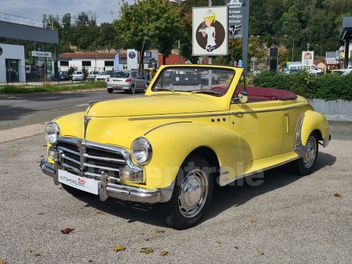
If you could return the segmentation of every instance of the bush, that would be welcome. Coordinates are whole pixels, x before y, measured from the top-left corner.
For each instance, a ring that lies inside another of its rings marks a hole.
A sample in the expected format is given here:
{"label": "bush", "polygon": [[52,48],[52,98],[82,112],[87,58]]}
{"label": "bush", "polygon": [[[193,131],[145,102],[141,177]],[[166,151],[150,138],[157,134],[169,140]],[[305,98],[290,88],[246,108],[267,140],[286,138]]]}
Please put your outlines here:
{"label": "bush", "polygon": [[352,100],[352,74],[344,76],[340,76],[328,74],[316,77],[304,71],[294,75],[272,72],[264,72],[254,77],[253,82],[254,86],[260,87],[275,88],[287,90],[307,98],[316,98],[328,100],[344,99],[345,100]]}

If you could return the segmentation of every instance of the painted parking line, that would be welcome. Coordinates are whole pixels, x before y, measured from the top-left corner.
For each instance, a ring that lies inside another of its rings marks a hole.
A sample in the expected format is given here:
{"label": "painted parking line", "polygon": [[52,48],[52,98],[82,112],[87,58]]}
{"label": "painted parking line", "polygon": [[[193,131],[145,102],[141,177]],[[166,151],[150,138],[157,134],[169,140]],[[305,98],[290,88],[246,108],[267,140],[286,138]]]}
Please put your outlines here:
{"label": "painted parking line", "polygon": [[0,131],[0,143],[2,143],[14,140],[41,134],[44,132],[45,127],[46,123],[38,123],[40,124],[36,124],[18,127]]}

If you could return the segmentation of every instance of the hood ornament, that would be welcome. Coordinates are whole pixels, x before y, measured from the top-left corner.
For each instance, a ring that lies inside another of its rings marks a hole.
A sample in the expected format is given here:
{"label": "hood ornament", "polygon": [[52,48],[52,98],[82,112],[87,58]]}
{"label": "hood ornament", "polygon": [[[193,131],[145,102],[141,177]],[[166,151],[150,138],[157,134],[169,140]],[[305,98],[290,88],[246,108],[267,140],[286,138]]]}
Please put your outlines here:
{"label": "hood ornament", "polygon": [[87,116],[85,116],[84,119],[84,140],[86,138],[86,134],[88,125],[91,119],[91,117]]}

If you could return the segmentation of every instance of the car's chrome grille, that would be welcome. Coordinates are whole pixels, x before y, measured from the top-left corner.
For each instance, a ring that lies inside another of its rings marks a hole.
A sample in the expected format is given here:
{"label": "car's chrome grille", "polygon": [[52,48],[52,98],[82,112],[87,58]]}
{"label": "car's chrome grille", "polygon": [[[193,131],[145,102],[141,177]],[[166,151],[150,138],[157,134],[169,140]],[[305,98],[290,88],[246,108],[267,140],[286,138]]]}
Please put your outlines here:
{"label": "car's chrome grille", "polygon": [[60,154],[60,165],[67,170],[73,173],[83,176],[91,178],[99,179],[103,171],[109,176],[109,180],[119,182],[120,178],[119,175],[120,169],[126,165],[126,151],[122,149],[113,146],[98,144],[73,138],[60,137],[60,138],[57,144],[57,148]]}

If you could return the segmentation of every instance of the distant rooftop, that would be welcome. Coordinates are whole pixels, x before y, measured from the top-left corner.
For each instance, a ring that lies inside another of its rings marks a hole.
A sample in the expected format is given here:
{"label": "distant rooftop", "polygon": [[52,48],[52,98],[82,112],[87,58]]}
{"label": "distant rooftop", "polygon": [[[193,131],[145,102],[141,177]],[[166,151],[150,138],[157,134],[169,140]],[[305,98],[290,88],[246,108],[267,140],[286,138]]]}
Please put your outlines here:
{"label": "distant rooftop", "polygon": [[25,17],[19,16],[2,12],[0,12],[0,21],[10,22],[13,23],[31,26],[44,28],[44,26],[41,20]]}

